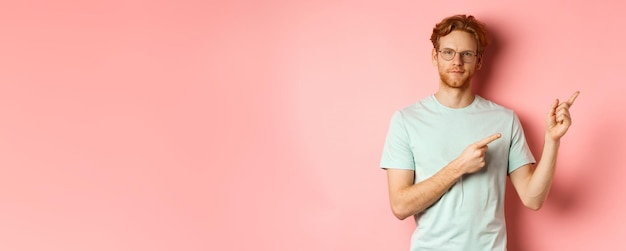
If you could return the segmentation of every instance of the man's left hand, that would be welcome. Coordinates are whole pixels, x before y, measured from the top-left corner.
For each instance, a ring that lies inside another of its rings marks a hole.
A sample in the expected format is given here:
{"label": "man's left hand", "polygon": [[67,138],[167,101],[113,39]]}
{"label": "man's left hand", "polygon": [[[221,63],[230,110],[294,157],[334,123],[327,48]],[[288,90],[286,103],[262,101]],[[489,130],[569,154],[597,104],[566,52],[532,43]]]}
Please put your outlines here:
{"label": "man's left hand", "polygon": [[547,127],[546,133],[551,139],[555,141],[559,141],[562,136],[566,133],[572,122],[570,114],[569,109],[573,104],[575,100],[580,93],[579,91],[576,91],[569,99],[568,101],[560,103],[558,99],[553,103],[548,114],[546,123]]}

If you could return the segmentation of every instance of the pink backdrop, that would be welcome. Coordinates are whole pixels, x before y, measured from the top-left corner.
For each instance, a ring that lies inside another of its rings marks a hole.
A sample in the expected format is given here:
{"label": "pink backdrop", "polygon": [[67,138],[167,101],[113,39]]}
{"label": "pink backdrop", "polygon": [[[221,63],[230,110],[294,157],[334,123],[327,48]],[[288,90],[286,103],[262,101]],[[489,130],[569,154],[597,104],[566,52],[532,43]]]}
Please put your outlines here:
{"label": "pink backdrop", "polygon": [[477,92],[518,112],[536,156],[541,149],[545,114],[554,98],[565,99],[578,89],[582,92],[572,110],[574,125],[563,140],[556,179],[551,196],[540,212],[523,209],[514,191],[509,189],[507,207],[511,251],[572,250],[617,250],[626,248],[624,242],[626,201],[623,197],[625,168],[624,67],[626,36],[622,35],[624,3],[609,0],[564,2],[553,0],[507,1],[436,1],[427,4],[410,1],[226,1],[220,4],[201,1],[2,1],[0,13],[0,250],[121,250],[407,250],[414,222],[395,220],[388,206],[385,173],[377,167],[391,112],[436,91],[437,71],[431,64],[429,37],[433,25],[447,14],[472,13],[487,23],[494,34],[494,45],[489,49]]}

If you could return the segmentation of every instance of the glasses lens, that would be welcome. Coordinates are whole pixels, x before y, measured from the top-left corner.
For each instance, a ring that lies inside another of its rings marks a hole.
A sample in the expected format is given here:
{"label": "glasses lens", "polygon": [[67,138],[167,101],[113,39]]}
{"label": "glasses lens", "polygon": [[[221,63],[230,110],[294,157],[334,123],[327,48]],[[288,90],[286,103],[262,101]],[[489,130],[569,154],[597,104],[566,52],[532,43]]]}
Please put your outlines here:
{"label": "glasses lens", "polygon": [[462,58],[463,62],[470,63],[472,63],[474,60],[476,55],[472,52],[467,51],[469,52],[464,52],[460,53]]}
{"label": "glasses lens", "polygon": [[440,53],[443,59],[445,60],[449,60],[453,59],[455,55],[455,51],[451,50],[441,50]]}

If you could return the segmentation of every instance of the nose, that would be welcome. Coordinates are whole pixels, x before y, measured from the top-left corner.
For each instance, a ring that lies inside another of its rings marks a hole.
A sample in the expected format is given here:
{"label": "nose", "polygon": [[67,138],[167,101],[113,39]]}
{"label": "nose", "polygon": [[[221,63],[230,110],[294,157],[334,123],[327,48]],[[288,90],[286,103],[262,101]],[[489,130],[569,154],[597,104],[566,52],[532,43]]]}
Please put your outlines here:
{"label": "nose", "polygon": [[453,56],[452,62],[456,65],[463,65],[463,61],[461,55],[461,53],[455,53],[454,58]]}

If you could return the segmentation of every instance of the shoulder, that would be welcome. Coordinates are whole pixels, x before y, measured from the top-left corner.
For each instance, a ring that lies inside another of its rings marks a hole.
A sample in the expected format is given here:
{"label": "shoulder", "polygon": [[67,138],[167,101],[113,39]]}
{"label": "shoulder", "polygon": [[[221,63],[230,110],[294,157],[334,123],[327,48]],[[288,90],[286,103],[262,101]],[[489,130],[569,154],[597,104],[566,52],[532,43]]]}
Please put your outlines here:
{"label": "shoulder", "polygon": [[505,114],[509,116],[515,116],[515,112],[511,109],[509,108],[477,95],[476,96],[476,109],[483,111],[493,112]]}
{"label": "shoulder", "polygon": [[421,113],[429,111],[434,109],[436,104],[432,95],[430,95],[419,100],[396,111],[396,114],[403,116],[410,117],[415,116]]}

